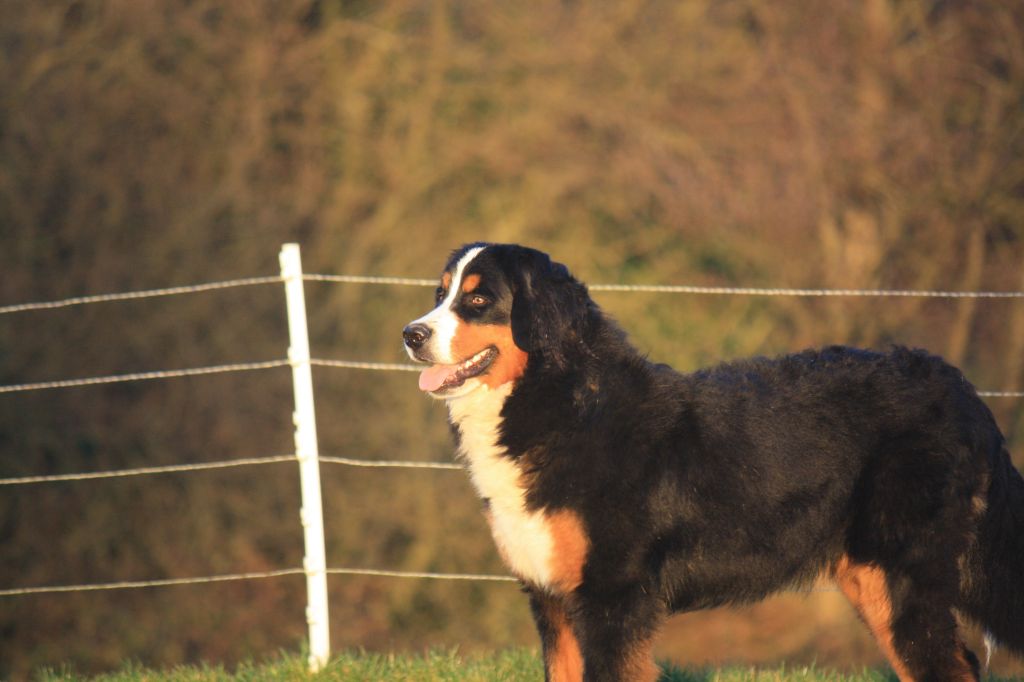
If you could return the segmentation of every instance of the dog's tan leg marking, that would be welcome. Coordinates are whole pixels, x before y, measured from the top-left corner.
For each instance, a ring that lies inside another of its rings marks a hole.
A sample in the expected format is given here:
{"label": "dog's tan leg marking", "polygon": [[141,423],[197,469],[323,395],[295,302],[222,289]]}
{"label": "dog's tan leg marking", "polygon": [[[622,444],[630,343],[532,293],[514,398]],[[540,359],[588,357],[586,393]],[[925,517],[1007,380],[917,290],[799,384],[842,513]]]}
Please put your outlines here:
{"label": "dog's tan leg marking", "polygon": [[[833,576],[838,586],[857,611],[872,633],[890,664],[902,682],[914,682],[915,678],[907,667],[906,661],[900,656],[895,647],[892,626],[893,611],[884,571],[879,567],[852,562],[847,556],[843,556],[833,568]],[[954,670],[949,671],[953,680],[976,681],[973,669],[964,654],[965,648],[958,636]]]}
{"label": "dog's tan leg marking", "polygon": [[583,661],[578,641],[563,607],[552,605],[548,609],[548,617],[555,634],[555,639],[547,654],[545,662],[550,682],[583,682]]}
{"label": "dog's tan leg marking", "polygon": [[885,574],[880,568],[865,564],[855,564],[845,554],[836,564],[833,570],[833,577],[838,587],[854,607],[873,635],[890,664],[902,682],[914,682],[914,678],[907,669],[906,664],[896,651],[891,627],[892,617],[892,605],[887,586]]}
{"label": "dog's tan leg marking", "polygon": [[552,585],[562,592],[570,592],[578,587],[583,581],[583,570],[589,547],[589,540],[579,515],[569,509],[562,509],[547,515],[553,547],[550,572]]}

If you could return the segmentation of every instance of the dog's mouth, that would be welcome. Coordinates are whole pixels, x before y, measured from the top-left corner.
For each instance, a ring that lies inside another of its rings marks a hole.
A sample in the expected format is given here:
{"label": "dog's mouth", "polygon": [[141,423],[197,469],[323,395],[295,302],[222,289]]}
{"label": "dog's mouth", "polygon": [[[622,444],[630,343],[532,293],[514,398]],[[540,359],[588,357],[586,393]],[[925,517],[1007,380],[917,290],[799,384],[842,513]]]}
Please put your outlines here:
{"label": "dog's mouth", "polygon": [[497,347],[489,346],[466,360],[460,363],[450,365],[436,364],[424,369],[419,376],[419,388],[423,391],[433,393],[441,393],[462,385],[469,379],[481,374],[489,368],[498,354]]}

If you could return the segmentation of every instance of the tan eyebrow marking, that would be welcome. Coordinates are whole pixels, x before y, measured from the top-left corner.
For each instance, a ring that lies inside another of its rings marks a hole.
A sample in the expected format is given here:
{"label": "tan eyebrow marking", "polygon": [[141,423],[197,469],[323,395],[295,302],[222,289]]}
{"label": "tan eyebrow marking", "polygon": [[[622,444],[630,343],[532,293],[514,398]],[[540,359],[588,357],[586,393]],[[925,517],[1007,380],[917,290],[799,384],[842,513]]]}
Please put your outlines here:
{"label": "tan eyebrow marking", "polygon": [[452,275],[450,272],[446,272],[442,275],[441,282],[441,286],[445,291],[450,287],[452,280]]}
{"label": "tan eyebrow marking", "polygon": [[473,274],[464,278],[461,289],[462,291],[467,293],[472,291],[478,287],[482,277],[478,274]]}

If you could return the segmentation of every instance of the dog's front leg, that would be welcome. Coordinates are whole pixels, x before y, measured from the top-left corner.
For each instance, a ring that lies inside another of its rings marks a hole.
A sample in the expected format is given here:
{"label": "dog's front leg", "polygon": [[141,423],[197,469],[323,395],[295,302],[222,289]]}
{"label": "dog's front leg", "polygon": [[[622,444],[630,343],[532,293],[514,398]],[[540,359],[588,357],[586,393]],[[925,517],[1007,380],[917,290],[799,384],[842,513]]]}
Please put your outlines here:
{"label": "dog's front leg", "polygon": [[529,590],[531,607],[542,644],[546,682],[582,682],[584,678],[581,651],[569,611],[567,598],[553,595],[537,590]]}
{"label": "dog's front leg", "polygon": [[583,679],[587,682],[655,682],[660,673],[652,658],[652,646],[654,638],[666,612],[665,604],[649,591],[639,586],[623,589],[591,592],[581,588],[577,593],[573,613],[582,654],[584,674]]}

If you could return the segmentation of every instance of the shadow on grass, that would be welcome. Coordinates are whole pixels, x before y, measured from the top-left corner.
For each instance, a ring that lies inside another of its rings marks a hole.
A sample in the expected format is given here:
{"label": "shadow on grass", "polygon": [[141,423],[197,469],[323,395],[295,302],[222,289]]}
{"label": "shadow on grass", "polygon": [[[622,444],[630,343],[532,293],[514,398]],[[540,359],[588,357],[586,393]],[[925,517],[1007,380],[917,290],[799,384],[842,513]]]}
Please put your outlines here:
{"label": "shadow on grass", "polygon": [[658,682],[710,682],[712,678],[712,671],[708,669],[686,669],[677,667],[670,664],[661,664],[661,674],[658,679]]}
{"label": "shadow on grass", "polygon": [[745,666],[699,667],[680,667],[668,662],[660,662],[661,673],[657,682],[767,682],[771,681],[802,682],[898,682],[898,677],[890,670],[865,669],[858,673],[847,673],[829,669],[819,669],[812,665],[789,668],[783,666],[773,669],[767,669]]}

